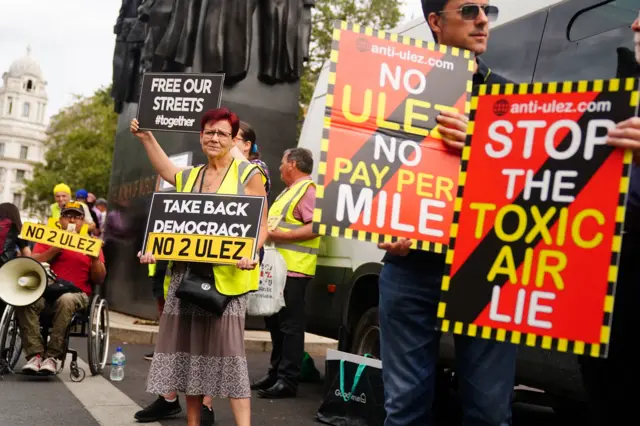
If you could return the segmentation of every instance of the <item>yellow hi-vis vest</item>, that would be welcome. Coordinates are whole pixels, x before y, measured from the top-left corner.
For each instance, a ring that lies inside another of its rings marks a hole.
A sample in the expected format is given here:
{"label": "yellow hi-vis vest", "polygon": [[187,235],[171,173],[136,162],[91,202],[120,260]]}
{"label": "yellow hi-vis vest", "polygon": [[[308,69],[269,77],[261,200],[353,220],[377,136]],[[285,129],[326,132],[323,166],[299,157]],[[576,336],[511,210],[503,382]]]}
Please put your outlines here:
{"label": "yellow hi-vis vest", "polygon": [[[258,265],[254,270],[242,270],[233,265],[215,265],[213,269],[214,277],[217,290],[224,295],[233,296],[241,295],[258,289],[259,285],[260,269]],[[259,168],[255,165],[245,161],[239,161],[234,159],[217,192],[218,194],[245,195],[245,185],[253,175],[260,173]],[[203,166],[199,166],[179,172],[176,176],[176,192],[191,192],[199,173]],[[164,281],[164,295],[167,299],[171,276],[171,271],[174,261],[169,261]]]}
{"label": "yellow hi-vis vest", "polygon": [[156,264],[149,264],[148,267],[148,276],[150,277],[154,277],[156,273]]}
{"label": "yellow hi-vis vest", "polygon": [[[278,224],[277,228],[285,232],[288,232],[306,225],[294,217],[293,213],[296,206],[306,192],[307,188],[311,185],[316,185],[311,179],[305,179],[286,189],[278,196],[272,205],[269,210],[269,223],[274,218],[281,218]],[[284,258],[289,272],[295,272],[314,277],[316,268],[318,250],[320,245],[320,236],[309,240],[292,243],[275,243],[275,246]]]}

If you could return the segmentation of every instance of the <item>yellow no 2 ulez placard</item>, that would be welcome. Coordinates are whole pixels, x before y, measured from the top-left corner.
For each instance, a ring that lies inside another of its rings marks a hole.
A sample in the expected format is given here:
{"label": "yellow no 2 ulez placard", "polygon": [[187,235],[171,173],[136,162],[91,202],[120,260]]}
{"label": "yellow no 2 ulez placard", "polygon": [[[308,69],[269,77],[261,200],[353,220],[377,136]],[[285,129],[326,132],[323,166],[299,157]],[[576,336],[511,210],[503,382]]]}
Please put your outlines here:
{"label": "yellow no 2 ulez placard", "polygon": [[99,256],[102,244],[101,240],[51,227],[39,224],[26,222],[23,225],[20,237],[22,239],[51,246],[69,250],[95,257]]}

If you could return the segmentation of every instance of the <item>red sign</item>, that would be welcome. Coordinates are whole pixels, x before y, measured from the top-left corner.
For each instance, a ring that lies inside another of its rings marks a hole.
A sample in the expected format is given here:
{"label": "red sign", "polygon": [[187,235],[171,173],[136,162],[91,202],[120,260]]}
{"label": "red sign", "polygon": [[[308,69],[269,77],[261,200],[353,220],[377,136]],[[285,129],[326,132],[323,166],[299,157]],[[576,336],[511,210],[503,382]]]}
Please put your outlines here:
{"label": "red sign", "polygon": [[451,152],[442,142],[435,119],[440,110],[455,110],[461,113],[468,112],[474,63],[471,53],[368,28],[363,28],[342,22],[335,30],[328,89],[319,173],[314,230],[321,234],[373,242],[392,241],[402,236],[414,240],[414,248],[439,251],[448,243],[460,163],[459,153]]}
{"label": "red sign", "polygon": [[451,232],[452,240],[447,256],[448,272],[443,281],[443,293],[438,315],[443,330],[457,333],[597,357],[606,357],[611,321],[631,155],[605,145],[607,130],[635,114],[638,101],[637,81],[625,80],[481,87],[472,102],[472,133],[463,152],[456,218]]}

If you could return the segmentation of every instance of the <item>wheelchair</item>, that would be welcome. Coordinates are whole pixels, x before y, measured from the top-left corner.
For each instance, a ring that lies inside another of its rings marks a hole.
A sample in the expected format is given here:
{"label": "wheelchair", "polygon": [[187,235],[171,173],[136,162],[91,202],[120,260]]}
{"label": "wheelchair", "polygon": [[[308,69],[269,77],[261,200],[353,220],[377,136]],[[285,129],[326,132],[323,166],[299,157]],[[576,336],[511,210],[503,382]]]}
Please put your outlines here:
{"label": "wheelchair", "polygon": [[[106,367],[109,347],[109,314],[107,300],[100,296],[99,288],[97,285],[93,292],[87,309],[75,313],[66,330],[65,345],[65,354],[71,354],[70,371],[70,379],[74,382],[81,382],[86,376],[85,370],[78,365],[78,352],[68,346],[71,337],[87,337],[88,362],[90,371],[93,376],[100,374]],[[7,372],[13,373],[22,351],[22,342],[14,306],[7,305],[0,320],[0,377]],[[40,329],[44,344],[46,348],[53,321],[53,311],[47,307],[40,316]],[[61,361],[58,374],[65,368],[66,355]]]}

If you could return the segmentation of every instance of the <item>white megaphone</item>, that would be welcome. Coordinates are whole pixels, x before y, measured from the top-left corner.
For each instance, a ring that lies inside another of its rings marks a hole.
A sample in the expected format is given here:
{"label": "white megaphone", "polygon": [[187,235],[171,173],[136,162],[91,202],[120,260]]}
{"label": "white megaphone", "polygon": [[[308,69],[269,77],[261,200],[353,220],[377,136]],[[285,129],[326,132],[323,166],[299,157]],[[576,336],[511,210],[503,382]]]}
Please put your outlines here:
{"label": "white megaphone", "polygon": [[26,306],[33,303],[42,297],[48,284],[50,278],[49,265],[45,263],[41,263],[29,257],[19,257],[6,262],[0,269],[0,297],[5,303],[15,306]]}

